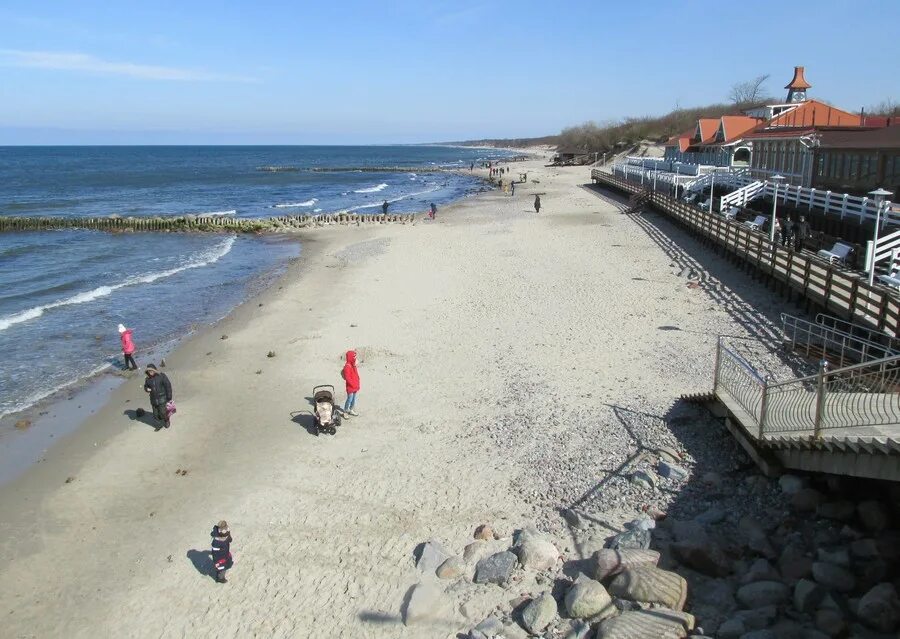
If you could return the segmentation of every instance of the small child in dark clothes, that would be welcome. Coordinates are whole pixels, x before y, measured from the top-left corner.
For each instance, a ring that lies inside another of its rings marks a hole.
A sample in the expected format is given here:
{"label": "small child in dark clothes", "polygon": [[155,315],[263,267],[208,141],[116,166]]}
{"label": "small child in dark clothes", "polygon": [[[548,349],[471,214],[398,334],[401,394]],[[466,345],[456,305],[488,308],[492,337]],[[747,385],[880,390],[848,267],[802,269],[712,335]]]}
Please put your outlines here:
{"label": "small child in dark clothes", "polygon": [[230,550],[230,545],[232,538],[226,521],[222,520],[213,528],[212,535],[211,551],[215,573],[215,579],[217,583],[227,583],[226,573],[233,565],[233,559]]}

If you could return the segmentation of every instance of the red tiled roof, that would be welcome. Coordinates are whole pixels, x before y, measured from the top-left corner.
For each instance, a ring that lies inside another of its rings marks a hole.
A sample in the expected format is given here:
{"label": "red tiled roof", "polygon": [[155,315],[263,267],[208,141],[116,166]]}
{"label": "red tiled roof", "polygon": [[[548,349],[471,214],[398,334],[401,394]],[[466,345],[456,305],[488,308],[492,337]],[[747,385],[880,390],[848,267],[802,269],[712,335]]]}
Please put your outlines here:
{"label": "red tiled roof", "polygon": [[783,88],[788,89],[808,89],[812,86],[805,80],[804,73],[805,68],[802,66],[795,66],[793,80]]}
{"label": "red tiled roof", "polygon": [[692,130],[673,136],[664,144],[668,147],[677,146],[680,152],[684,152],[689,148],[691,139],[694,133],[694,128]]}
{"label": "red tiled roof", "polygon": [[759,126],[764,120],[757,118],[741,115],[724,115],[721,119],[725,143],[733,141],[740,138],[743,134]]}
{"label": "red tiled roof", "polygon": [[748,139],[756,139],[772,137],[794,137],[807,134],[814,130],[838,127],[861,127],[861,118],[859,114],[850,113],[816,100],[808,100],[800,104],[795,108],[780,114],[767,122],[760,125],[755,129],[746,133],[744,137]]}
{"label": "red tiled roof", "polygon": [[695,137],[695,143],[702,144],[715,142],[715,136],[719,126],[720,120],[719,118],[701,118],[698,122],[698,126],[700,130],[700,136],[698,141]]}

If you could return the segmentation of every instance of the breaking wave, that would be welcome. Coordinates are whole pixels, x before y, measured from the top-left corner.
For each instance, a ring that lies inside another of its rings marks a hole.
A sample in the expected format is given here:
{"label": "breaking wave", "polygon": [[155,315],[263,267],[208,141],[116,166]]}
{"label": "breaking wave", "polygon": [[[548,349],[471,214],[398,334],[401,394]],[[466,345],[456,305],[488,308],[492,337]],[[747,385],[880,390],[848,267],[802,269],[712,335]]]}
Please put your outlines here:
{"label": "breaking wave", "polygon": [[318,202],[319,199],[313,198],[303,202],[293,203],[289,203],[275,204],[273,208],[284,208],[307,207],[312,206]]}
{"label": "breaking wave", "polygon": [[388,187],[388,183],[382,183],[378,185],[373,187],[363,189],[355,190],[354,193],[359,193],[359,194],[380,192],[381,191]]}

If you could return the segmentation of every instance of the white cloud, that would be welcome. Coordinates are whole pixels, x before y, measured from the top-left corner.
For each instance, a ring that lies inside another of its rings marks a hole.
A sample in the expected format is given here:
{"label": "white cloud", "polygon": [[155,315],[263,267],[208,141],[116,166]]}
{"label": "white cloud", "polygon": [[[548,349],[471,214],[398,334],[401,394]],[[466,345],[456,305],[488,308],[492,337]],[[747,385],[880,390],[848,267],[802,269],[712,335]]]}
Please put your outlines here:
{"label": "white cloud", "polygon": [[69,52],[32,51],[9,49],[0,49],[0,66],[82,72],[110,75],[119,75],[142,79],[168,81],[215,81],[238,82],[257,82],[251,77],[223,74],[193,69],[108,61],[89,54]]}

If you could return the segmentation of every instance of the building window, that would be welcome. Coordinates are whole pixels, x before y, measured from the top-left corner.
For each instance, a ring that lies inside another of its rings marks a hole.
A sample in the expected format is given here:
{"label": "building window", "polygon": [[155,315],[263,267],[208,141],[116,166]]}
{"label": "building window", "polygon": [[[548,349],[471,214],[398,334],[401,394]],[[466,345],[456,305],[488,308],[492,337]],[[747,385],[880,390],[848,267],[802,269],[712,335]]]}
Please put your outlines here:
{"label": "building window", "polygon": [[860,158],[859,154],[851,154],[849,157],[849,179],[856,182],[859,178],[859,162]]}

